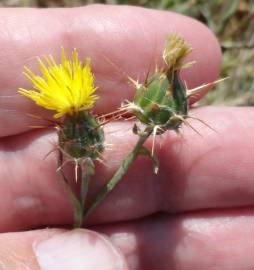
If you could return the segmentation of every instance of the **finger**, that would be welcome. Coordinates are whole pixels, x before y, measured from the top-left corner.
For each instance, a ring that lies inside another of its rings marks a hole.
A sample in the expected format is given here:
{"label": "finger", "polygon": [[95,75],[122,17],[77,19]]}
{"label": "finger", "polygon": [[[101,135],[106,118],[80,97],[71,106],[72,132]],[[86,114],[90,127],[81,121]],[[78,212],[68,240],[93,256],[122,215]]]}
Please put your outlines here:
{"label": "finger", "polygon": [[2,269],[39,269],[43,270],[87,269],[127,269],[126,262],[129,268],[138,270],[169,269],[221,269],[225,270],[252,269],[254,264],[252,255],[253,241],[252,237],[254,228],[253,210],[236,210],[222,213],[211,212],[171,217],[165,216],[146,219],[142,221],[100,228],[100,231],[109,235],[112,245],[109,240],[100,234],[85,230],[66,231],[60,230],[42,230],[29,232],[0,234],[0,260]]}
{"label": "finger", "polygon": [[44,230],[28,232],[1,234],[0,239],[0,261],[3,269],[39,269],[43,270],[72,269],[127,269],[126,260],[130,269],[142,270],[165,269],[218,269],[229,270],[240,269],[252,269],[254,264],[252,255],[253,239],[249,236],[253,235],[254,223],[252,210],[234,210],[236,211],[218,213],[214,212],[171,217],[164,216],[147,219],[142,221],[100,228],[103,232],[108,234],[114,246],[110,243],[108,239],[97,233],[85,230],[66,231],[60,230]]}
{"label": "finger", "polygon": [[[213,127],[217,133],[197,122],[190,123],[204,136],[202,138],[189,128],[184,127],[182,131],[182,138],[169,131],[161,140],[161,150],[159,147],[160,139],[156,139],[155,153],[159,155],[160,169],[158,175],[153,174],[151,161],[145,157],[140,157],[133,165],[125,177],[106,199],[94,212],[90,218],[89,224],[119,221],[142,217],[157,212],[183,212],[201,209],[246,206],[253,205],[254,201],[253,163],[254,153],[252,145],[254,130],[253,116],[254,112],[252,108],[226,108],[220,107],[195,110],[195,115],[201,118]],[[0,168],[1,189],[0,194],[0,216],[0,231],[17,230],[51,224],[72,224],[72,218],[71,205],[62,183],[56,172],[56,155],[51,154],[46,160],[42,160],[48,152],[54,148],[52,144],[55,134],[37,132],[28,132],[26,136],[15,136],[10,140],[1,140],[0,164],[6,164]],[[106,166],[96,164],[96,174],[91,183],[89,191],[89,198],[90,202],[103,185],[110,179],[120,164],[121,160],[132,148],[137,138],[131,132],[131,123],[112,124],[107,130],[107,143],[113,143],[112,150],[105,152]]]}
{"label": "finger", "polygon": [[41,270],[68,270],[72,269],[79,270],[84,269],[88,270],[101,269],[124,270],[128,269],[124,258],[118,248],[115,248],[106,237],[93,231],[83,230],[67,231],[54,229],[54,230],[45,229],[47,230],[42,230],[18,233],[0,234],[0,261],[1,269],[7,269],[16,270],[20,269]]}
{"label": "finger", "polygon": [[254,225],[253,210],[238,210],[234,211],[210,212],[171,217],[152,218],[130,224],[117,225],[102,229],[103,232],[108,234],[112,242],[121,249],[126,258],[130,269],[147,270],[155,270],[159,269],[164,270],[193,270],[213,269],[230,270],[249,270],[254,268],[253,251],[253,241]]}
{"label": "finger", "polygon": [[[27,113],[46,116],[48,114],[40,109],[28,99],[17,94],[18,87],[31,88],[31,84],[22,74],[24,64],[36,72],[38,68],[36,57],[45,54],[51,54],[59,60],[60,46],[64,46],[68,53],[76,46],[83,61],[87,56],[91,57],[96,79],[96,83],[100,89],[98,93],[101,97],[96,106],[96,113],[103,113],[111,111],[118,106],[122,100],[130,98],[133,94],[134,90],[128,83],[127,75],[123,71],[135,79],[143,79],[148,70],[151,63],[153,65],[157,62],[161,62],[161,57],[165,36],[171,32],[176,32],[182,35],[193,47],[193,51],[187,60],[196,60],[197,64],[192,68],[183,72],[183,77],[189,88],[213,81],[217,78],[220,64],[220,51],[218,43],[212,33],[203,25],[193,19],[174,13],[134,7],[100,6],[95,5],[82,8],[41,10],[37,9],[0,9],[0,15],[5,31],[0,32],[1,49],[0,60],[1,64],[0,71],[0,87],[1,91],[0,100],[0,136],[6,136],[26,131],[33,125],[39,125],[39,121],[28,116]],[[114,65],[109,63],[106,58],[110,60]]]}

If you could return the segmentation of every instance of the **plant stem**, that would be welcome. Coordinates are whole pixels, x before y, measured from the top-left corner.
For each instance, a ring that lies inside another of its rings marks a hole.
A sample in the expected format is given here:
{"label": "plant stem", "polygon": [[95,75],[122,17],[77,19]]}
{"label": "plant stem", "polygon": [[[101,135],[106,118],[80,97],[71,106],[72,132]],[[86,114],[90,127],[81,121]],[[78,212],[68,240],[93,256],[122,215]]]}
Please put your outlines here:
{"label": "plant stem", "polygon": [[141,133],[139,133],[139,138],[134,148],[125,158],[122,162],[120,166],[109,182],[101,189],[95,198],[94,201],[91,206],[84,211],[84,219],[98,206],[113,189],[118,183],[127,171],[130,166],[135,160],[140,153],[144,143],[152,133],[153,129],[152,127],[148,127]]}
{"label": "plant stem", "polygon": [[74,228],[81,228],[83,224],[84,216],[85,203],[88,190],[88,188],[91,176],[94,174],[94,166],[93,162],[89,159],[86,159],[82,161],[78,161],[78,169],[79,167],[81,173],[77,175],[79,176],[78,177],[77,182],[81,181],[80,189],[80,193],[79,200],[76,198],[74,194],[73,194],[75,198],[72,198],[71,193],[70,196],[71,197],[74,207],[74,217],[75,219]]}
{"label": "plant stem", "polygon": [[66,190],[69,195],[70,200],[73,206],[74,216],[74,223],[73,227],[76,228],[82,227],[81,226],[83,222],[83,209],[77,197],[71,188],[68,182],[68,180],[64,173],[62,166],[63,164],[63,155],[61,151],[59,151],[58,166],[59,169],[60,167],[60,172],[62,177],[64,181],[64,186]]}
{"label": "plant stem", "polygon": [[85,201],[88,189],[88,187],[90,180],[91,175],[88,173],[84,172],[84,176],[82,176],[82,178],[80,190],[80,201],[83,211],[85,206]]}
{"label": "plant stem", "polygon": [[79,201],[76,197],[76,196],[73,192],[68,184],[65,185],[65,186],[69,194],[70,199],[73,205],[74,211],[74,223],[73,228],[80,228],[82,226],[83,222],[83,209]]}
{"label": "plant stem", "polygon": [[88,188],[91,176],[94,174],[94,165],[92,161],[87,159],[87,160],[84,161],[83,166],[81,164],[81,177],[80,196],[80,201],[81,213],[79,213],[80,217],[79,218],[79,223],[77,223],[75,228],[79,228],[82,227],[84,216],[85,202],[88,190]]}

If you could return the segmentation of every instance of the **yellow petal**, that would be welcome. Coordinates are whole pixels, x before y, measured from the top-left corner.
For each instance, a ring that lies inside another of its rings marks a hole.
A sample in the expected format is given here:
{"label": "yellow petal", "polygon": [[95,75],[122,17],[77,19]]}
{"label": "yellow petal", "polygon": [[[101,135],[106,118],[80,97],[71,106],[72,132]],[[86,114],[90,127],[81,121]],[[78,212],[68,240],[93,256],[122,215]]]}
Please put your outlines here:
{"label": "yellow petal", "polygon": [[94,102],[99,98],[94,94],[97,88],[94,85],[94,77],[91,71],[90,61],[87,57],[85,67],[78,57],[78,52],[75,48],[72,53],[71,59],[68,59],[63,48],[61,48],[61,63],[57,64],[51,55],[45,56],[42,58],[38,58],[39,68],[40,66],[41,75],[35,75],[29,68],[25,67],[24,75],[32,82],[34,90],[20,88],[18,92],[22,95],[27,97],[34,101],[38,105],[47,109],[56,111],[54,117],[58,118],[66,114],[72,114],[82,110],[87,110],[93,107]]}

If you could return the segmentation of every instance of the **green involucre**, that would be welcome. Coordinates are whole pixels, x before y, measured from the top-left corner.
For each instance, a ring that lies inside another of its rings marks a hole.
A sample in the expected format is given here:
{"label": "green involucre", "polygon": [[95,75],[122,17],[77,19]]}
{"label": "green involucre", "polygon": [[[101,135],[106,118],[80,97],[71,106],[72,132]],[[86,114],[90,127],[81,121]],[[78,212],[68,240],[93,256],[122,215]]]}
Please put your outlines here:
{"label": "green involucre", "polygon": [[90,112],[86,111],[81,111],[75,115],[71,116],[67,115],[66,116],[63,122],[62,127],[59,132],[59,142],[61,151],[71,157],[75,159],[86,158],[97,159],[100,155],[104,149],[104,134],[103,130],[94,116]]}

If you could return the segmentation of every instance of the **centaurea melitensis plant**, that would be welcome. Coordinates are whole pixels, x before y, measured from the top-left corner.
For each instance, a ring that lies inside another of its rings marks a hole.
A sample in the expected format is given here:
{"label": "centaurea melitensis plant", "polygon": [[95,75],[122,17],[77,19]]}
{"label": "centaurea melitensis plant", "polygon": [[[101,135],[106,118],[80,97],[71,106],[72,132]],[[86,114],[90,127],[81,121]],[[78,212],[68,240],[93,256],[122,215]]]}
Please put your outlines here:
{"label": "centaurea melitensis plant", "polygon": [[[91,71],[90,62],[88,58],[85,65],[79,60],[77,50],[72,51],[72,59],[67,59],[63,48],[61,58],[61,63],[57,65],[52,56],[46,56],[42,59],[38,58],[41,75],[35,75],[31,70],[26,67],[24,74],[33,84],[33,89],[26,89],[20,88],[18,93],[31,99],[38,105],[46,109],[55,111],[54,118],[60,119],[55,125],[58,135],[58,142],[57,149],[59,150],[58,167],[66,184],[66,187],[74,207],[74,227],[81,227],[82,223],[86,197],[90,178],[94,173],[94,161],[100,158],[101,154],[104,149],[104,133],[102,128],[96,117],[92,114],[91,109],[98,98],[95,94],[96,88],[94,85],[94,77]],[[64,164],[69,161],[73,162],[75,167],[75,180],[80,186],[80,194],[77,196],[71,187],[71,182],[66,176],[63,169]]]}

